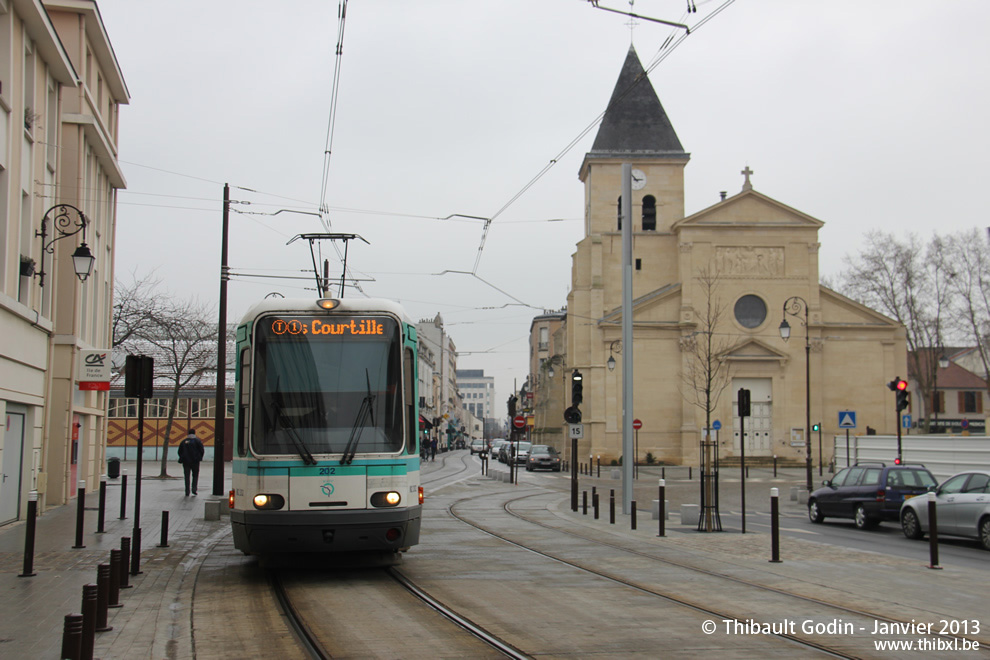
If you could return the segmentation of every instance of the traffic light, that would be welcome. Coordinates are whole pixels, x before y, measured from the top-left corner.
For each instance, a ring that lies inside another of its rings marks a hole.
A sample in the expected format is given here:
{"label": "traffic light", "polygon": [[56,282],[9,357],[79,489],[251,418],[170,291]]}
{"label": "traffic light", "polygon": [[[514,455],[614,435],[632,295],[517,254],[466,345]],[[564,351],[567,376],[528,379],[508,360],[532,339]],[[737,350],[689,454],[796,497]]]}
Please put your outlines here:
{"label": "traffic light", "polygon": [[821,431],[821,425],[820,423],[816,423],[812,425],[812,431],[817,432]]}
{"label": "traffic light", "polygon": [[572,386],[572,406],[576,408],[583,402],[583,378],[580,372],[575,369],[572,374],[571,382]]}
{"label": "traffic light", "polygon": [[751,395],[750,390],[742,388],[738,390],[737,398],[738,417],[749,417],[751,414]]}
{"label": "traffic light", "polygon": [[513,395],[509,397],[507,402],[508,414],[509,418],[515,417],[517,404],[517,396]]}
{"label": "traffic light", "polygon": [[576,406],[572,406],[567,408],[564,412],[564,418],[567,423],[572,424],[580,424],[582,419],[580,410]]}
{"label": "traffic light", "polygon": [[908,381],[898,378],[896,378],[887,384],[888,388],[896,393],[896,411],[900,412],[908,408],[910,404],[910,394],[907,390],[908,386]]}
{"label": "traffic light", "polygon": [[896,410],[900,412],[908,408],[910,401],[910,394],[907,390],[908,384],[906,380],[898,380],[896,384]]}

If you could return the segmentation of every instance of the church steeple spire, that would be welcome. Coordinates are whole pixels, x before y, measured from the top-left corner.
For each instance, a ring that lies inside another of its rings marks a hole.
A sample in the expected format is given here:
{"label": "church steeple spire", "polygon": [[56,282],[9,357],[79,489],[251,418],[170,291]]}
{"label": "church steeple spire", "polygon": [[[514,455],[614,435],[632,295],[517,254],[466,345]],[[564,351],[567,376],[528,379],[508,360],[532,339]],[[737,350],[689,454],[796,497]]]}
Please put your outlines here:
{"label": "church steeple spire", "polygon": [[633,46],[631,45],[611,97],[609,104],[589,155],[597,156],[621,154],[688,158],[650,82]]}

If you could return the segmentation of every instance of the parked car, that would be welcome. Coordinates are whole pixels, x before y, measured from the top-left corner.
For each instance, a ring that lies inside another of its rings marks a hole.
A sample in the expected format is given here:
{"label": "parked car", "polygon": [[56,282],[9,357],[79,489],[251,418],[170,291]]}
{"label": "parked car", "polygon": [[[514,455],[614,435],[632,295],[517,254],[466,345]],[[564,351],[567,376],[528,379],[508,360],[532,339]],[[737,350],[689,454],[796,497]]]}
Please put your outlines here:
{"label": "parked car", "polygon": [[[978,539],[985,549],[990,550],[990,471],[970,471],[957,474],[944,481],[935,491],[937,534]],[[905,501],[901,506],[900,517],[902,530],[909,539],[921,539],[929,530],[928,497],[917,497]]]}
{"label": "parked car", "polygon": [[526,466],[526,471],[533,471],[537,469],[547,469],[558,472],[561,471],[561,460],[559,454],[555,448],[547,445],[533,445],[530,450]]}
{"label": "parked car", "polygon": [[514,443],[510,441],[506,441],[499,445],[498,454],[498,461],[505,464],[508,464],[508,458],[512,450]]}
{"label": "parked car", "polygon": [[488,458],[493,461],[498,460],[499,449],[504,442],[507,442],[503,439],[496,439],[489,441],[489,447]]}
{"label": "parked car", "polygon": [[517,465],[525,465],[528,459],[532,443],[527,441],[521,441],[516,443],[515,444],[515,450],[514,463]]}
{"label": "parked car", "polygon": [[808,501],[808,512],[811,522],[820,523],[827,517],[852,518],[859,529],[871,528],[883,520],[899,521],[901,506],[905,500],[925,493],[937,486],[937,482],[929,470],[920,464],[887,465],[879,462],[859,464],[842,470],[831,479],[823,481],[824,487],[811,492]]}
{"label": "parked car", "polygon": [[471,455],[479,454],[486,450],[486,441],[482,439],[475,439],[471,441],[469,448]]}

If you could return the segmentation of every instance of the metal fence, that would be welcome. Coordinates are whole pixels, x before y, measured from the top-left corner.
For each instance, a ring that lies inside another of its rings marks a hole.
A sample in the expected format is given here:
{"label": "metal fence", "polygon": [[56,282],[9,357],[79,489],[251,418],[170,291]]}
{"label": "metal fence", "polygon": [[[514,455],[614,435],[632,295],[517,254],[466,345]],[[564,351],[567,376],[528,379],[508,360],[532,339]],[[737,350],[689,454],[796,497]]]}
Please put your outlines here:
{"label": "metal fence", "polygon": [[[974,469],[990,470],[990,436],[961,436],[937,434],[902,436],[901,443],[903,463],[923,463],[940,482],[951,475],[962,471]],[[834,440],[834,453],[836,470],[860,462],[880,462],[892,465],[897,455],[897,437],[882,435],[858,435],[849,437],[848,443],[845,435],[835,435]]]}

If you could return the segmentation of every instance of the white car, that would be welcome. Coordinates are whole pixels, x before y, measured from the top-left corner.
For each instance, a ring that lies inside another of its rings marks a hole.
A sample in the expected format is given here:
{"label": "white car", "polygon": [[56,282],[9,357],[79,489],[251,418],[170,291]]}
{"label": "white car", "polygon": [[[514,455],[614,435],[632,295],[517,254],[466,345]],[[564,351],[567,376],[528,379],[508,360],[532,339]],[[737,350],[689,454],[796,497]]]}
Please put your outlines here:
{"label": "white car", "polygon": [[469,447],[471,455],[479,454],[485,450],[486,444],[483,439],[473,439],[470,444]]}
{"label": "white car", "polygon": [[[978,539],[986,550],[990,550],[990,471],[979,470],[960,473],[948,478],[935,491],[937,535],[957,536]],[[921,539],[929,530],[928,495],[921,495],[905,501],[901,508],[900,517],[902,530],[909,539]]]}

